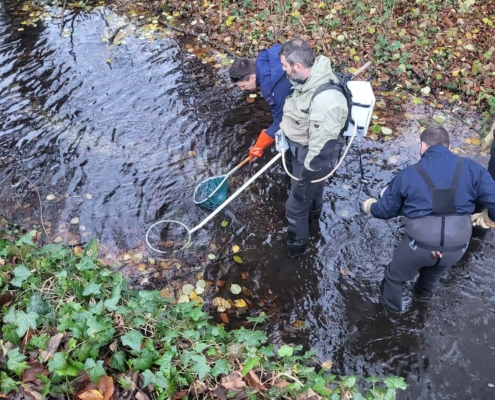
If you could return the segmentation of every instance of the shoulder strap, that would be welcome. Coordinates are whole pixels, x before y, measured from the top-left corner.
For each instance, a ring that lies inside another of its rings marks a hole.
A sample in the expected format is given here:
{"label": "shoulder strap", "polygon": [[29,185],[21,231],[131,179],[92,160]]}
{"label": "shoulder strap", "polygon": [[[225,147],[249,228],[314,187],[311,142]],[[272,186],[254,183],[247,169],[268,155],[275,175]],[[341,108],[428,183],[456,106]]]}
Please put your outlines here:
{"label": "shoulder strap", "polygon": [[311,98],[310,101],[308,108],[301,111],[307,114],[308,114],[311,107],[313,101],[316,96],[324,91],[331,90],[336,90],[340,92],[345,95],[345,93],[342,87],[338,84],[337,85],[334,81],[330,81],[321,85],[316,89]]}
{"label": "shoulder strap", "polygon": [[451,185],[451,189],[455,191],[457,191],[457,190],[460,180],[465,159],[462,157],[458,157],[457,166],[456,164],[456,169],[455,169]]}
{"label": "shoulder strap", "polygon": [[437,188],[436,187],[429,176],[428,175],[422,165],[418,161],[418,163],[414,165],[414,167],[418,172],[423,180],[430,190],[433,189]]}
{"label": "shoulder strap", "polygon": [[[460,179],[465,158],[458,157],[458,159],[454,173],[450,189],[456,191],[459,184]],[[418,163],[414,165],[415,168],[418,172],[430,190],[431,189],[435,189],[436,187],[426,172],[422,165],[418,161]]]}

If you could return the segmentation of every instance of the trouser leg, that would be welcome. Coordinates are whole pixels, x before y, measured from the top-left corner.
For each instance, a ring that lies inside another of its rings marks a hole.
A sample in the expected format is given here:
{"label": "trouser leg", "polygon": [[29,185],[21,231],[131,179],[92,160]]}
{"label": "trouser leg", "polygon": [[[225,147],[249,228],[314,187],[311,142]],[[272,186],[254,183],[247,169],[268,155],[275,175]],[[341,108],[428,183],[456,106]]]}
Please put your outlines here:
{"label": "trouser leg", "polygon": [[488,171],[494,180],[495,180],[495,141],[494,141],[491,146],[490,151],[490,158],[488,166]]}
{"label": "trouser leg", "polygon": [[395,251],[392,261],[386,268],[385,275],[381,285],[381,300],[384,306],[393,311],[398,312],[402,312],[402,294],[403,288],[406,282],[413,279],[417,274],[420,268],[426,265],[433,265],[437,261],[432,258],[430,251],[418,248],[414,251],[409,245],[411,239],[404,237]]}
{"label": "trouser leg", "polygon": [[293,174],[293,155],[290,149],[284,152],[285,162],[287,170],[290,174]]}
{"label": "trouser leg", "polygon": [[462,258],[465,251],[459,250],[454,252],[444,252],[442,258],[438,260],[434,265],[420,268],[419,273],[419,277],[417,281],[416,288],[420,295],[424,296],[428,296],[435,292],[438,286],[439,280],[446,271],[449,268],[456,263]]}
{"label": "trouser leg", "polygon": [[[293,190],[298,181],[292,180],[291,185],[291,192],[286,204],[286,216],[288,220],[288,242],[289,246],[305,246],[309,236],[309,219],[310,211],[319,211],[312,208],[316,205],[321,208],[318,210],[321,212],[324,182],[309,184],[306,193],[306,201],[301,201],[294,198]],[[293,163],[293,172],[294,176],[300,176],[303,165],[299,160],[294,157],[292,161]]]}

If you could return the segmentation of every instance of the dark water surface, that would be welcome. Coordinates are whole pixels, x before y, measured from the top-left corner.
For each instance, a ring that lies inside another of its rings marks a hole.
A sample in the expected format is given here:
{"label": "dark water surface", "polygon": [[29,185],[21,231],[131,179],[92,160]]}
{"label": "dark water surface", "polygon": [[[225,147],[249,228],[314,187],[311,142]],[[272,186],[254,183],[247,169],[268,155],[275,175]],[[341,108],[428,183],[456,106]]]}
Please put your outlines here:
{"label": "dark water surface", "polygon": [[[209,214],[192,203],[193,188],[201,179],[224,172],[245,157],[251,141],[268,122],[261,100],[251,105],[221,77],[181,49],[181,44],[172,38],[149,42],[129,35],[123,45],[115,48],[102,41],[103,33],[112,18],[105,9],[70,17],[71,38],[61,37],[59,22],[42,23],[21,33],[0,2],[0,211],[23,226],[40,225],[39,195],[28,182],[39,188],[48,235],[43,241],[63,240],[75,245],[99,236],[103,252],[111,257],[130,249],[157,258],[144,247],[145,230],[158,219],[174,218],[192,227]],[[416,136],[420,117],[430,119],[436,112],[421,109],[402,125],[401,136],[390,141],[365,141],[362,146],[365,175],[369,182],[360,192],[358,146],[354,146],[337,176],[325,188],[324,220],[312,228],[312,245],[309,255],[300,260],[288,259],[285,246],[284,204],[288,188],[280,166],[266,174],[213,221],[195,235],[192,247],[174,257],[196,264],[208,280],[225,279],[247,286],[252,291],[255,308],[264,309],[270,315],[269,332],[274,342],[300,343],[317,348],[320,358],[334,360],[334,374],[397,374],[408,378],[409,390],[399,395],[401,399],[495,399],[495,369],[495,282],[493,237],[449,271],[443,279],[438,293],[427,305],[405,297],[410,309],[401,316],[386,315],[378,303],[379,282],[402,233],[403,220],[379,221],[363,215],[356,205],[370,195],[376,195],[395,173],[419,156]],[[235,243],[244,249],[242,265],[229,261],[208,264],[205,254],[215,251],[212,241],[218,248]],[[468,133],[461,123],[447,125],[456,131],[453,147],[460,147]],[[248,177],[246,168],[229,181],[236,188]],[[269,160],[269,153],[255,166],[255,170]],[[181,280],[181,270],[171,270],[170,274]],[[155,282],[150,275],[150,283],[163,286],[160,275]],[[226,229],[219,225],[224,218],[230,222]],[[49,194],[55,194],[55,200],[46,200]]]}

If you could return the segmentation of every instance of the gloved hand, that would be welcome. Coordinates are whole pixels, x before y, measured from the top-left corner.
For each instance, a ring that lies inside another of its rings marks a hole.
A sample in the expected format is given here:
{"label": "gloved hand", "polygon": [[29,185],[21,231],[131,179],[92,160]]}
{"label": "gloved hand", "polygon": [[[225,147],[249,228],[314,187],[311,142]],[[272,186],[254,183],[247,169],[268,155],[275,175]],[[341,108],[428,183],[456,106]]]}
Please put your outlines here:
{"label": "gloved hand", "polygon": [[293,195],[296,200],[303,202],[307,201],[306,195],[307,189],[312,180],[316,179],[316,171],[312,171],[303,166],[299,180],[296,184],[293,189]]}
{"label": "gloved hand", "polygon": [[482,151],[488,151],[490,148],[494,140],[494,132],[495,130],[493,126],[492,127],[492,128],[488,134],[482,139]]}
{"label": "gloved hand", "polygon": [[488,213],[488,209],[484,209],[481,214],[481,215],[482,216],[477,219],[478,225],[486,229],[491,228],[495,228],[495,222],[491,220]]}
{"label": "gloved hand", "polygon": [[364,212],[368,214],[372,213],[371,212],[371,208],[372,204],[376,203],[378,201],[374,198],[369,198],[364,202],[362,207]]}
{"label": "gloved hand", "polygon": [[276,141],[268,135],[265,130],[262,130],[256,142],[249,152],[249,162],[252,163],[253,158],[262,156],[265,149],[273,143]]}
{"label": "gloved hand", "polygon": [[472,224],[474,226],[479,226],[485,229],[487,229],[489,228],[483,221],[482,213],[480,212],[481,213],[476,213],[471,216]]}

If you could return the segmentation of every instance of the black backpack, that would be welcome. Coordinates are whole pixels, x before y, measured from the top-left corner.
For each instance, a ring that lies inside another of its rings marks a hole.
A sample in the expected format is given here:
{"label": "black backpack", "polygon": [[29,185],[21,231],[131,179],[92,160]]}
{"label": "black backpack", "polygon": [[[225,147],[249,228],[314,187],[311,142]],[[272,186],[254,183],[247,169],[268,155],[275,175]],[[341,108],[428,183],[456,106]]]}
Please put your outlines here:
{"label": "black backpack", "polygon": [[306,110],[300,110],[303,112],[309,114],[309,110],[314,99],[317,95],[324,91],[329,90],[336,90],[342,93],[346,99],[347,102],[348,112],[347,118],[344,126],[340,133],[341,136],[348,128],[349,124],[352,119],[351,111],[352,109],[352,105],[355,104],[352,99],[352,94],[347,85],[347,84],[354,76],[350,74],[344,74],[338,73],[334,71],[334,73],[338,79],[338,83],[332,80],[319,86],[314,93],[311,98],[309,106]]}

